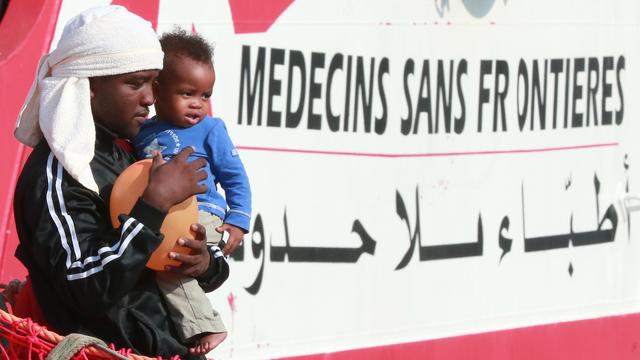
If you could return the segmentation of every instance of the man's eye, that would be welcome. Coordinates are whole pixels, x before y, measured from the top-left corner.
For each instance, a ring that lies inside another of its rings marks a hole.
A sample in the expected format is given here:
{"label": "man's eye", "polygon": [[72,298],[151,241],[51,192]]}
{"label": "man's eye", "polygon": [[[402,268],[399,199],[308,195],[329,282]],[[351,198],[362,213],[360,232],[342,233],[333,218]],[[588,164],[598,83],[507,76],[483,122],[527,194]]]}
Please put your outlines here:
{"label": "man's eye", "polygon": [[141,81],[137,81],[135,82],[130,82],[129,85],[131,87],[134,89],[140,89],[144,84],[145,83]]}

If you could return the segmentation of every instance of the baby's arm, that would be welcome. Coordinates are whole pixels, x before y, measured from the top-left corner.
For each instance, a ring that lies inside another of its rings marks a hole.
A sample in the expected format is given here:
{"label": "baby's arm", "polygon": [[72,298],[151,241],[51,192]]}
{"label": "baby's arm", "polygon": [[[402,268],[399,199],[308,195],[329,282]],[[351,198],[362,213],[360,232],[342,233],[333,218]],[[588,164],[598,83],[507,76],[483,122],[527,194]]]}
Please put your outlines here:
{"label": "baby's arm", "polygon": [[225,192],[226,201],[229,209],[222,225],[216,229],[220,232],[228,231],[230,235],[227,244],[223,250],[226,256],[232,253],[239,245],[244,235],[250,229],[251,211],[251,191],[247,174],[238,153],[229,136],[226,127],[222,121],[218,119],[207,137],[212,153],[210,163],[211,170]]}

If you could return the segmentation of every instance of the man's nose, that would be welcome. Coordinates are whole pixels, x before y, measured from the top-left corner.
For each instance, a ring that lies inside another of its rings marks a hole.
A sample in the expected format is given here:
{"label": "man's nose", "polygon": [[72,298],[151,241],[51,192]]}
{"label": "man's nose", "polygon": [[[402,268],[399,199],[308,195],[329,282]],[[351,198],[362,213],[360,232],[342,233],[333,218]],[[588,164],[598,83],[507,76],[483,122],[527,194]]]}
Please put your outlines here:
{"label": "man's nose", "polygon": [[148,107],[154,104],[155,100],[153,90],[151,85],[147,86],[144,86],[141,96],[141,105]]}

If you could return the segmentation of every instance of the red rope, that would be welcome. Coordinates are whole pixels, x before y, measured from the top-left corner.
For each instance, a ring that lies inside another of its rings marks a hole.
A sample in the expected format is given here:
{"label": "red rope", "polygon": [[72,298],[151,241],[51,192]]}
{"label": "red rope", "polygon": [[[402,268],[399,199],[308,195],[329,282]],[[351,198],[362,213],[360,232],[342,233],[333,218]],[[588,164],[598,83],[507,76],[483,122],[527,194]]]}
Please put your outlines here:
{"label": "red rope", "polygon": [[[44,360],[51,350],[64,338],[54,332],[50,331],[34,322],[29,318],[21,319],[5,312],[0,309],[0,355],[2,360],[26,359],[29,360]],[[95,347],[84,347],[71,359],[76,360],[89,360],[112,359],[114,357]],[[131,349],[116,349],[114,345],[110,343],[109,348],[129,359],[134,360],[154,360],[154,358],[133,354]],[[174,356],[169,360],[180,360],[180,356]],[[161,360],[161,357],[157,357],[156,360]]]}

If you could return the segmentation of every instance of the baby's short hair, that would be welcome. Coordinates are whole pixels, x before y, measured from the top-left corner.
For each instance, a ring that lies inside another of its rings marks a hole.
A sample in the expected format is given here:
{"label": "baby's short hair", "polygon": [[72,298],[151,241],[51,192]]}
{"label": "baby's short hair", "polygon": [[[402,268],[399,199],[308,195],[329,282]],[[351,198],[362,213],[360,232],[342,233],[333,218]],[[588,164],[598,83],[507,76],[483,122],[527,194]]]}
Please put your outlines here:
{"label": "baby's short hair", "polygon": [[176,28],[172,31],[167,33],[163,33],[159,40],[163,51],[165,55],[164,60],[165,68],[169,62],[176,60],[179,57],[186,57],[198,62],[213,65],[212,59],[214,50],[212,45],[200,35],[196,33],[189,33],[185,30],[180,28]]}

